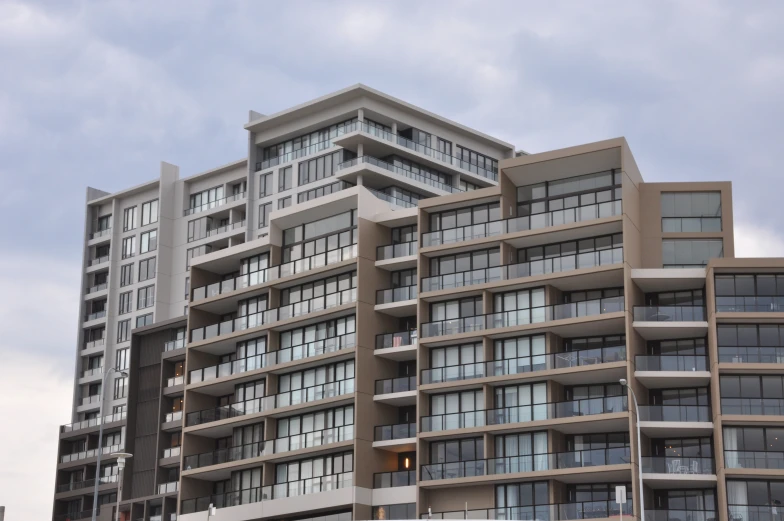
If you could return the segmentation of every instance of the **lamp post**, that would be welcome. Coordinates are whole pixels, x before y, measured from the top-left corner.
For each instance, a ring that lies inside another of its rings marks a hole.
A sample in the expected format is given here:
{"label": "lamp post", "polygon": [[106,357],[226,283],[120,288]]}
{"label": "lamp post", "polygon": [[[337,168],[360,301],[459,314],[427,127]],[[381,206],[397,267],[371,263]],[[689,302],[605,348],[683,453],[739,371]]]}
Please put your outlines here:
{"label": "lamp post", "polygon": [[643,482],[642,473],[641,439],[640,432],[640,423],[639,406],[634,391],[625,378],[621,378],[619,381],[621,385],[627,388],[631,394],[637,415],[636,429],[637,433],[638,466],[639,480],[639,490],[640,512],[640,520],[645,521],[644,516]]}
{"label": "lamp post", "polygon": [[[100,466],[103,447],[102,446],[102,437],[104,424],[103,409],[105,388],[108,376],[113,372],[119,372],[112,366],[104,375],[101,390],[101,397],[99,411],[99,427],[98,450],[97,456],[95,480],[93,498],[92,521],[96,521],[98,509],[98,491],[100,479]],[[128,373],[124,371],[119,371],[122,377],[127,377]]]}
{"label": "lamp post", "polygon": [[121,452],[117,452],[110,455],[117,458],[118,468],[119,472],[118,489],[115,517],[115,521],[119,521],[120,509],[120,502],[122,501],[123,479],[123,471],[125,464],[126,459],[130,459],[133,454]]}

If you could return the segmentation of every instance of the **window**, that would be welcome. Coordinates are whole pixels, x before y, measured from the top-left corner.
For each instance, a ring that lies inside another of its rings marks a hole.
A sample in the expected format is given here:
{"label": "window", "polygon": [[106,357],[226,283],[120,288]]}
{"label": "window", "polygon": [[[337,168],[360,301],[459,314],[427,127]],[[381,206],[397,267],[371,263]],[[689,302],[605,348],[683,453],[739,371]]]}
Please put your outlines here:
{"label": "window", "polygon": [[666,239],[662,241],[662,263],[664,268],[677,268],[700,267],[707,265],[709,258],[719,258],[723,257],[723,241],[720,239],[700,240],[696,239]]}
{"label": "window", "polygon": [[247,188],[247,182],[245,181],[240,181],[242,182],[235,183],[231,185],[232,194],[233,196],[237,196],[241,195],[245,193]]}
{"label": "window", "polygon": [[128,368],[128,356],[129,348],[119,349],[116,352],[116,358],[115,369],[119,371],[124,370]]}
{"label": "window", "polygon": [[441,138],[437,138],[436,145],[437,150],[443,154],[448,156],[452,156],[452,143]]}
{"label": "window", "polygon": [[133,283],[133,263],[121,266],[120,285],[122,287],[129,285]]}
{"label": "window", "polygon": [[122,244],[122,259],[133,257],[135,254],[135,242],[136,236],[131,236],[133,237],[128,237],[123,239]]}
{"label": "window", "polygon": [[428,167],[416,162],[393,155],[384,160],[391,164],[397,169],[402,170],[401,174],[412,178],[420,182],[443,189],[448,191],[452,191],[452,176],[443,172]]}
{"label": "window", "polygon": [[[385,194],[396,200],[389,202],[398,203],[405,207],[410,207],[417,206],[419,200],[423,197],[419,194],[406,190],[397,186],[390,186],[379,191],[380,193]],[[388,200],[382,197],[380,199]]]}
{"label": "window", "polygon": [[114,400],[124,398],[127,396],[127,387],[126,385],[127,381],[126,377],[115,378],[114,387]]}
{"label": "window", "polygon": [[509,513],[504,514],[498,513],[497,515],[502,516],[506,519],[546,519],[550,506],[548,481],[540,482],[512,483],[495,486],[495,503],[496,509],[510,509]]}
{"label": "window", "polygon": [[762,324],[758,325],[750,324],[735,325],[717,324],[717,338],[719,362],[744,363],[784,363],[784,326],[773,324]]}
{"label": "window", "polygon": [[310,223],[285,230],[284,235],[283,262],[285,263],[350,247],[357,243],[358,236],[356,231],[355,212],[348,212],[324,219],[315,223]]}
{"label": "window", "polygon": [[[535,369],[540,370],[546,368],[546,344],[544,335],[537,335],[535,336],[526,336],[499,340],[495,340],[494,349],[494,360],[501,363],[495,365],[507,372],[513,374],[518,373],[529,372]],[[503,363],[508,360],[514,362]]]}
{"label": "window", "polygon": [[98,218],[94,225],[94,233],[105,231],[111,229],[111,214],[103,216]]}
{"label": "window", "polygon": [[730,375],[720,376],[720,390],[722,414],[784,415],[784,377],[777,375],[746,375],[742,376]]}
{"label": "window", "polygon": [[721,192],[666,192],[661,194],[662,232],[720,232],[722,228],[721,219]]}
{"label": "window", "polygon": [[478,168],[472,168],[462,165],[460,166],[473,172],[478,173],[484,177],[488,177],[492,179],[497,179],[497,175],[490,175],[493,174],[497,174],[498,168],[498,161],[495,159],[479,153],[459,145],[457,145],[457,156],[464,162],[477,167]]}
{"label": "window", "polygon": [[412,242],[417,242],[417,224],[407,226],[394,228],[391,231],[392,240],[392,244],[398,244]]}
{"label": "window", "polygon": [[[277,424],[277,439],[284,438],[336,428],[354,425],[354,405],[349,405],[332,409],[278,419]],[[334,441],[345,441],[350,432],[353,437],[353,432],[350,428],[339,431],[334,431],[330,435]],[[292,439],[287,449],[303,448],[306,442]],[[312,433],[309,437],[320,438],[319,434],[313,437]]]}
{"label": "window", "polygon": [[430,369],[421,371],[422,384],[436,383],[480,377],[484,376],[483,364],[484,358],[483,345],[478,343],[454,346],[434,348],[430,350]]}
{"label": "window", "polygon": [[151,257],[153,258],[146,259],[139,262],[139,282],[145,281],[151,279],[155,277],[156,269],[156,257]]}
{"label": "window", "polygon": [[312,356],[311,350],[320,349],[318,345],[337,345],[343,347],[349,347],[354,345],[355,340],[353,335],[356,330],[356,324],[355,315],[326,321],[286,331],[280,332],[280,348],[278,352],[278,363],[286,362]]}
{"label": "window", "polygon": [[[480,270],[500,266],[500,248],[491,248],[493,249],[481,250],[433,258],[430,259],[430,275],[435,276]],[[460,281],[455,281],[450,284],[444,283],[444,287],[455,287],[455,284],[462,285],[462,277]],[[479,279],[487,278],[480,274]],[[498,275],[500,279],[500,272]]]}
{"label": "window", "polygon": [[305,202],[349,188],[353,185],[343,181],[339,181],[298,193],[297,198],[299,203]]}
{"label": "window", "polygon": [[140,253],[145,253],[151,251],[157,250],[157,230],[152,230],[147,232],[142,233],[140,237]]}
{"label": "window", "polygon": [[[716,506],[715,490],[709,489],[704,490],[696,489],[684,489],[682,490],[654,490],[654,502],[655,510],[697,511],[715,512]],[[710,513],[705,519],[715,518],[715,513]]]}
{"label": "window", "polygon": [[741,468],[778,469],[782,468],[782,455],[784,455],[784,429],[777,427],[745,427],[725,426],[723,430],[724,458],[726,468]]}
{"label": "window", "polygon": [[423,324],[427,336],[435,336],[482,329],[484,322],[482,297],[472,297],[463,299],[440,302],[430,304],[430,324]]}
{"label": "window", "polygon": [[141,215],[141,226],[145,226],[153,223],[158,222],[158,199],[142,204]]}
{"label": "window", "polygon": [[131,230],[135,228],[136,218],[136,206],[132,207],[124,210],[123,219],[123,231],[127,231]]}
{"label": "window", "polygon": [[463,208],[455,210],[430,214],[430,226],[431,232],[441,230],[445,230],[497,221],[501,219],[500,203],[490,203],[471,207]]}
{"label": "window", "polygon": [[674,292],[666,292],[647,294],[645,296],[645,301],[648,306],[705,306],[704,294],[704,290],[699,289]]}
{"label": "window", "polygon": [[280,376],[278,389],[279,391],[278,398],[288,405],[288,400],[292,398],[291,396],[281,396],[281,394],[331,383],[344,382],[346,386],[340,386],[346,390],[339,392],[336,386],[333,391],[336,395],[345,392],[352,392],[354,388],[349,385],[349,381],[353,381],[355,374],[355,363],[353,359],[348,361],[335,363],[286,374]]}
{"label": "window", "polygon": [[[422,465],[422,479],[426,480],[452,478],[483,474],[484,462],[473,466],[469,462],[484,460],[484,441],[482,437],[435,442],[430,442],[430,465]],[[466,462],[466,465],[453,465],[458,462]]]}
{"label": "window", "polygon": [[539,383],[514,385],[495,388],[494,403],[494,413],[500,415],[501,418],[511,416],[511,421],[520,422],[542,420],[547,419],[547,390],[545,381]]}
{"label": "window", "polygon": [[269,216],[271,212],[272,208],[272,203],[267,203],[259,206],[259,227],[262,228],[269,226]]}
{"label": "window", "polygon": [[285,168],[284,168],[279,171],[279,183],[278,192],[282,192],[288,190],[292,188],[292,167],[290,166]]}
{"label": "window", "polygon": [[730,520],[741,519],[751,521],[762,521],[777,517],[777,510],[784,502],[784,481],[744,481],[728,479],[726,483],[727,493],[727,500]]}
{"label": "window", "polygon": [[185,282],[185,298],[188,299],[190,295],[190,277],[186,277]]}
{"label": "window", "polygon": [[682,339],[672,340],[648,341],[648,354],[655,356],[707,356],[707,338],[696,338],[694,339]]}
{"label": "window", "polygon": [[534,275],[586,268],[623,262],[623,234],[616,234],[598,237],[519,249],[517,257],[517,263],[530,263],[521,273],[525,275]]}
{"label": "window", "polygon": [[[416,503],[405,503],[401,504],[397,504],[377,506],[373,506],[373,520],[409,519],[416,519]],[[346,514],[348,520],[351,520],[351,511]]]}
{"label": "window", "polygon": [[265,174],[261,174],[259,179],[260,189],[259,197],[264,197],[272,195],[274,193],[273,186],[273,173],[267,173]]}
{"label": "window", "polygon": [[119,321],[117,327],[117,342],[119,343],[127,341],[130,339],[130,319],[127,320]]}
{"label": "window", "polygon": [[189,249],[186,252],[186,268],[190,268],[190,262],[193,258],[213,252],[213,246],[206,244],[208,245],[204,245]]}
{"label": "window", "polygon": [[[276,485],[292,483],[288,490],[282,489],[288,495],[296,495],[305,492],[313,493],[321,490],[318,485],[313,488],[301,486],[298,482],[328,476],[334,476],[353,471],[353,452],[344,452],[342,453],[332,454],[296,461],[277,464],[275,470],[275,481]],[[338,480],[333,478],[330,482],[333,487],[337,487]]]}
{"label": "window", "polygon": [[460,190],[465,191],[471,191],[480,189],[480,187],[479,186],[461,179],[459,183],[459,186]]}
{"label": "window", "polygon": [[224,190],[222,186],[219,186],[190,195],[190,209],[203,210],[217,206],[217,202],[224,198]]}
{"label": "window", "polygon": [[238,305],[238,311],[237,316],[242,317],[259,313],[265,312],[268,308],[267,303],[268,297],[267,294],[240,301]]}
{"label": "window", "polygon": [[136,328],[145,326],[150,325],[153,323],[153,315],[154,314],[150,313],[145,315],[139,316],[136,319]]}
{"label": "window", "polygon": [[[416,286],[417,278],[416,268],[409,269],[396,271],[391,273],[392,288],[399,288]],[[415,296],[410,295],[412,299]]]}
{"label": "window", "polygon": [[263,162],[256,165],[257,170],[275,165],[331,147],[331,140],[346,131],[358,121],[356,117],[334,124],[263,149],[262,156]]}
{"label": "window", "polygon": [[137,309],[142,309],[154,306],[155,294],[155,285],[151,285],[146,287],[140,288],[137,295]]}
{"label": "window", "polygon": [[778,274],[740,275],[722,275],[715,275],[716,312],[730,311],[737,312],[774,312],[784,310],[784,275]]}
{"label": "window", "polygon": [[538,289],[513,291],[504,293],[498,293],[494,295],[494,309],[495,313],[522,310],[533,310],[526,315],[516,314],[519,318],[520,323],[540,322],[544,320],[545,293],[543,287]]}
{"label": "window", "polygon": [[348,150],[343,149],[332,153],[312,159],[300,162],[298,168],[298,185],[300,186],[333,176],[337,170],[340,163],[346,160],[356,157],[356,155]]}
{"label": "window", "polygon": [[484,395],[482,390],[467,390],[467,391],[430,395],[430,415],[424,423],[423,430],[429,427],[429,431],[438,431],[470,426],[481,425],[484,418]]}
{"label": "window", "polygon": [[288,207],[291,206],[292,202],[292,198],[293,197],[289,196],[288,197],[282,198],[278,200],[278,209],[283,209]]}
{"label": "window", "polygon": [[[332,302],[337,302],[338,298],[337,294],[357,287],[357,272],[346,273],[312,282],[282,289],[280,293],[281,307],[293,304],[302,303],[298,308],[303,309],[305,306],[312,305],[314,309],[323,309],[326,300],[327,307],[333,306]],[[311,299],[316,299],[315,303]]]}
{"label": "window", "polygon": [[119,305],[118,314],[122,315],[131,312],[132,308],[132,292],[128,291],[120,294],[119,297]]}
{"label": "window", "polygon": [[[595,483],[593,484],[587,484],[567,485],[567,499],[568,503],[592,503],[591,508],[591,516],[598,518],[602,518],[615,517],[619,516],[621,506],[614,502],[616,486],[625,486],[627,491],[631,490],[631,483]],[[627,502],[623,507],[623,512],[630,512],[632,500],[631,494],[627,494]]]}

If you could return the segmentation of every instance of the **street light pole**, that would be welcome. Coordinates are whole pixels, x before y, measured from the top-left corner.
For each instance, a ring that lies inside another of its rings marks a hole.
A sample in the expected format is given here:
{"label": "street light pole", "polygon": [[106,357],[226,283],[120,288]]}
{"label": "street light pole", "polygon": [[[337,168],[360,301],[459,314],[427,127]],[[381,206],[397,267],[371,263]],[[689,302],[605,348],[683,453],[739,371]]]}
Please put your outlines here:
{"label": "street light pole", "polygon": [[639,485],[640,517],[640,521],[645,521],[644,516],[643,482],[642,471],[641,441],[640,428],[640,421],[639,406],[634,391],[625,378],[619,380],[621,385],[627,388],[631,393],[637,416],[636,428],[637,436],[638,463]]}
{"label": "street light pole", "polygon": [[[113,372],[117,372],[116,368],[112,367],[104,373],[101,390],[99,412],[99,430],[98,447],[94,488],[93,498],[92,521],[96,521],[98,506],[98,491],[100,480],[100,470],[102,451],[102,439],[104,424],[103,410],[105,389],[108,376]],[[120,373],[123,377],[127,377],[128,373],[124,371],[120,371]]]}
{"label": "street light pole", "polygon": [[118,468],[119,472],[118,487],[118,492],[116,506],[115,517],[115,521],[119,521],[120,505],[122,500],[123,480],[123,472],[125,465],[126,459],[130,459],[133,455],[129,453],[118,452],[120,453],[112,453],[111,456],[117,458]]}

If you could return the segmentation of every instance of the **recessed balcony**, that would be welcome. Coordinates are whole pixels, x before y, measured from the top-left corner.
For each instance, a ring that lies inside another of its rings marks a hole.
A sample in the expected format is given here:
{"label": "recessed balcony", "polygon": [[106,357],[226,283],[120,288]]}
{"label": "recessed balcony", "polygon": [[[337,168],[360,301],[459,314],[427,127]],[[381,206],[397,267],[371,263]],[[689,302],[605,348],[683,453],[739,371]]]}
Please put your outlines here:
{"label": "recessed balcony", "polygon": [[694,306],[684,305],[682,306],[633,306],[633,327],[645,340],[658,340],[706,336],[708,327],[705,306]]}
{"label": "recessed balcony", "polygon": [[710,380],[708,357],[704,355],[637,355],[635,359],[635,377],[649,389],[688,387],[705,387]]}
{"label": "recessed balcony", "polygon": [[713,458],[707,457],[681,457],[642,457],[642,464],[643,480],[652,488],[692,488],[707,488],[716,486],[716,471]]}
{"label": "recessed balcony", "polygon": [[395,270],[415,268],[417,264],[417,259],[418,245],[417,241],[408,242],[382,246],[378,246],[376,252],[376,266],[383,269]]}
{"label": "recessed balcony", "polygon": [[380,334],[376,336],[375,355],[397,361],[412,360],[416,359],[416,353],[418,341],[418,330],[413,330],[394,333]]}
{"label": "recessed balcony", "polygon": [[376,380],[375,385],[375,390],[374,401],[385,403],[396,406],[413,405],[416,403],[416,376],[406,376],[390,379]]}
{"label": "recessed balcony", "polygon": [[[56,490],[57,493],[67,492],[87,488],[94,488],[96,480],[94,479],[89,479],[87,480],[73,482],[57,485]],[[118,480],[118,475],[101,476],[98,481],[99,486],[112,483],[116,483]]]}
{"label": "recessed balcony", "polygon": [[374,430],[374,438],[373,447],[397,453],[416,451],[416,423],[402,423],[400,424],[376,426]]}
{"label": "recessed balcony", "polygon": [[402,470],[404,471],[399,471],[376,473],[374,475],[374,483],[373,488],[376,489],[400,487],[416,485],[416,470]]}
{"label": "recessed balcony", "polygon": [[187,216],[203,212],[238,201],[245,199],[246,195],[245,191],[240,193],[234,194],[223,198],[215,200],[193,207],[188,208],[184,210],[183,215]]}
{"label": "recessed balcony", "polygon": [[60,431],[61,435],[80,431],[80,430],[99,427],[102,422],[106,426],[112,423],[123,421],[126,419],[127,412],[121,412],[105,416],[102,418],[93,418],[61,426]]}
{"label": "recessed balcony", "polygon": [[375,310],[390,315],[398,317],[412,316],[416,314],[418,289],[416,285],[408,286],[381,290],[378,290],[376,296],[376,303]]}
{"label": "recessed balcony", "polygon": [[713,420],[710,406],[700,405],[639,405],[639,414],[640,430],[648,436],[657,438],[672,437],[689,437],[709,435],[713,433]]}

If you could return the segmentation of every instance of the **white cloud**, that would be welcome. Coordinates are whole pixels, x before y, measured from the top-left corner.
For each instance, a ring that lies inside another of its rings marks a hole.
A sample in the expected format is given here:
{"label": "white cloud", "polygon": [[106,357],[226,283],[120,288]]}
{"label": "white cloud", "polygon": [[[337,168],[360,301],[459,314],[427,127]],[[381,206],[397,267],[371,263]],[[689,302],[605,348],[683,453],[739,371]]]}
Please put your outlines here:
{"label": "white cloud", "polygon": [[734,230],[735,248],[735,253],[736,257],[784,257],[784,237],[780,234],[770,229],[744,221],[736,221]]}

